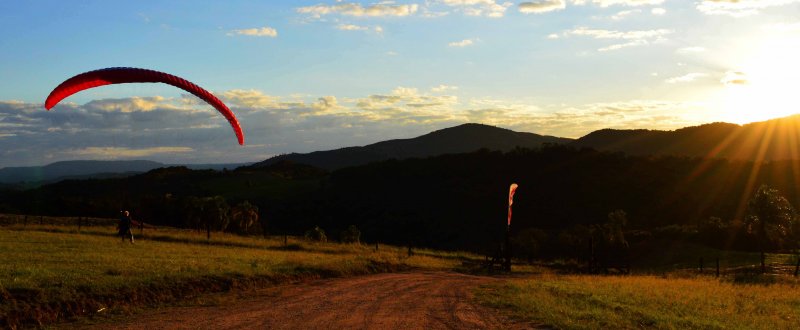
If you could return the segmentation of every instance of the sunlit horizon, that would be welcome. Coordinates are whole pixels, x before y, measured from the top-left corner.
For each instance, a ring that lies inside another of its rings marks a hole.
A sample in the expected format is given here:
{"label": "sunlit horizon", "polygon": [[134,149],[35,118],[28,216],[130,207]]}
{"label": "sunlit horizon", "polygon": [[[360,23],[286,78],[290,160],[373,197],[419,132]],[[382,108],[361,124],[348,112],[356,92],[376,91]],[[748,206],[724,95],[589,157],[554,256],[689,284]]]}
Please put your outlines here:
{"label": "sunlit horizon", "polygon": [[[84,6],[54,1],[0,4],[0,36],[4,49],[0,60],[0,140],[0,167],[42,164],[65,159],[124,159],[128,154],[173,163],[215,163],[224,158],[255,162],[278,154],[332,149],[416,136],[471,121],[524,132],[575,138],[603,128],[669,130],[715,122],[743,124],[800,114],[800,103],[791,88],[800,71],[795,59],[800,57],[800,1],[708,1],[686,2],[657,0],[523,1],[408,1],[386,2],[338,1],[301,1],[286,3],[207,2],[154,4],[106,1]],[[182,76],[213,92],[230,107],[242,123],[247,143],[238,148],[220,116],[210,107],[172,86],[153,84],[107,86],[76,93],[48,112],[41,106],[48,93],[63,80],[86,71],[115,66],[143,67]]]}

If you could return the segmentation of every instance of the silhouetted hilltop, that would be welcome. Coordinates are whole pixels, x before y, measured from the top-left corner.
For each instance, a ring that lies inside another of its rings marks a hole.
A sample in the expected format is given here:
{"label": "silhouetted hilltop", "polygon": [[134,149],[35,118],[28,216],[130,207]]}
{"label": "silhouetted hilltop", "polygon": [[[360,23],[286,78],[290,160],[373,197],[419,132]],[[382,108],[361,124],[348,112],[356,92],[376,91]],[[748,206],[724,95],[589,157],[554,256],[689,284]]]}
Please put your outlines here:
{"label": "silhouetted hilltop", "polygon": [[304,154],[295,153],[277,156],[251,166],[260,167],[270,165],[282,160],[290,160],[296,163],[306,164],[330,170],[351,166],[361,165],[373,162],[390,159],[421,158],[440,155],[470,152],[485,148],[490,150],[501,151],[509,151],[516,147],[531,148],[538,148],[544,143],[562,144],[571,143],[571,139],[539,135],[531,133],[517,132],[510,130],[487,125],[470,123],[435,131],[415,138],[390,140],[359,147],[350,147],[326,151],[320,151]]}
{"label": "silhouetted hilltop", "polygon": [[606,129],[593,132],[571,143],[574,147],[589,147],[605,151],[618,151],[633,155],[668,155],[713,158],[724,158],[740,160],[769,160],[800,159],[800,115],[747,124],[742,126],[728,123],[715,123],[683,128],[672,131],[642,130],[620,130]]}

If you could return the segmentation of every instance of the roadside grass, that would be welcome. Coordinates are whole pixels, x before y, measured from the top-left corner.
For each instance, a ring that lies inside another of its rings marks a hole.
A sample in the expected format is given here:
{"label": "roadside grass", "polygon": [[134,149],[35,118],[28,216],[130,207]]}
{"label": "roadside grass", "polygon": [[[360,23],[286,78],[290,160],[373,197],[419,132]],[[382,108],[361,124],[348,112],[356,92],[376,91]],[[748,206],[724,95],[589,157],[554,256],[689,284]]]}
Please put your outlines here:
{"label": "roadside grass", "polygon": [[764,284],[739,284],[735,282],[704,276],[689,278],[669,278],[653,276],[605,276],[544,274],[530,278],[511,280],[505,283],[480,288],[477,292],[478,299],[489,306],[509,310],[513,316],[564,329],[624,329],[643,328],[666,329],[796,329],[800,327],[800,281],[790,277]]}
{"label": "roadside grass", "polygon": [[98,312],[121,311],[139,306],[168,302],[207,293],[256,288],[278,283],[311,278],[348,276],[416,268],[436,270],[453,269],[461,265],[460,257],[469,257],[465,253],[454,259],[453,253],[439,254],[431,250],[409,257],[405,248],[382,245],[375,251],[374,245],[315,243],[291,237],[285,246],[283,236],[267,238],[246,237],[212,232],[212,239],[207,241],[204,233],[172,229],[145,230],[145,235],[138,235],[134,245],[114,236],[114,227],[85,227],[79,232],[76,226],[33,225],[0,227],[0,249],[3,260],[0,264],[0,326],[13,327],[17,325],[44,325],[73,316],[90,315]]}

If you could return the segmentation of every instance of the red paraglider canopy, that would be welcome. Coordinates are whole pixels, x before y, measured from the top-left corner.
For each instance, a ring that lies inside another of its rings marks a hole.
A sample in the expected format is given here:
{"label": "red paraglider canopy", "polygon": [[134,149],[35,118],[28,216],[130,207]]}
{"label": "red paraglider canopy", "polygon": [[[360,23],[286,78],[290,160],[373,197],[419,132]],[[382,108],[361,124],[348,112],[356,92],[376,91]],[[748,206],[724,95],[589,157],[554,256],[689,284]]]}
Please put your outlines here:
{"label": "red paraglider canopy", "polygon": [[46,99],[45,108],[49,110],[66,97],[81,91],[95,87],[112,84],[131,83],[165,83],[182,89],[198,97],[213,106],[228,120],[236,135],[240,145],[244,145],[244,136],[240,125],[234,114],[222,101],[206,90],[182,78],[169,74],[157,71],[137,68],[115,67],[81,73],[63,82],[54,89]]}

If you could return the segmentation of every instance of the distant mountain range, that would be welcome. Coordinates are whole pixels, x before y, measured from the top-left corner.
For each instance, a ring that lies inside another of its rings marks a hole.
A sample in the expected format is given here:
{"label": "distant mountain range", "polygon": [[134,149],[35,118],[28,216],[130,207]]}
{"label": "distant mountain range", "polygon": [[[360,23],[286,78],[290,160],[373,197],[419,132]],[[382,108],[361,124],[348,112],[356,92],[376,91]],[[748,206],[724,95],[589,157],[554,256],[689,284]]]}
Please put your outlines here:
{"label": "distant mountain range", "polygon": [[421,158],[447,154],[465,153],[484,148],[495,151],[508,151],[518,147],[535,149],[545,144],[564,144],[581,148],[587,147],[603,151],[621,152],[632,155],[666,155],[691,157],[724,158],[739,160],[767,160],[800,159],[800,114],[788,117],[741,125],[725,123],[714,123],[678,129],[673,131],[604,129],[593,132],[576,140],[515,131],[482,124],[465,124],[432,132],[415,138],[390,140],[363,146],[301,154],[295,153],[276,156],[254,164],[204,164],[176,165],[143,160],[125,161],[88,161],[82,160],[58,162],[44,166],[22,167],[9,167],[0,169],[0,184],[25,182],[37,185],[66,179],[101,178],[127,176],[169,166],[186,166],[192,169],[232,169],[242,166],[253,168],[266,167],[284,161],[305,164],[327,170],[331,170],[391,159]]}
{"label": "distant mountain range", "polygon": [[0,169],[0,183],[17,183],[24,182],[38,185],[68,179],[102,178],[123,177],[145,172],[159,168],[173,166],[186,166],[192,169],[209,169],[220,170],[224,168],[233,169],[241,166],[248,165],[248,163],[230,164],[166,164],[158,162],[144,160],[116,161],[82,160],[62,161],[43,166],[17,167],[7,167]]}
{"label": "distant mountain range", "polygon": [[250,165],[255,168],[267,166],[286,160],[331,170],[390,159],[420,158],[441,155],[471,152],[484,148],[491,150],[508,151],[516,147],[531,148],[537,148],[546,143],[561,144],[571,143],[571,139],[540,135],[532,133],[519,132],[487,125],[470,123],[435,131],[415,138],[390,140],[359,147],[350,147],[326,151],[319,151],[302,154],[296,153],[281,155]]}
{"label": "distant mountain range", "polygon": [[646,130],[616,130],[608,129],[598,130],[576,140],[570,144],[579,147],[590,147],[598,150],[623,152],[632,155],[666,155],[711,158],[724,158],[738,160],[775,160],[800,159],[800,115],[741,125],[722,123],[714,123],[668,131]]}

